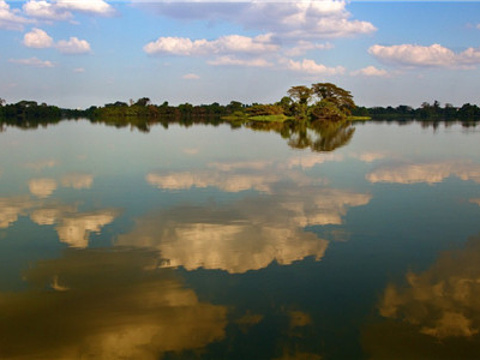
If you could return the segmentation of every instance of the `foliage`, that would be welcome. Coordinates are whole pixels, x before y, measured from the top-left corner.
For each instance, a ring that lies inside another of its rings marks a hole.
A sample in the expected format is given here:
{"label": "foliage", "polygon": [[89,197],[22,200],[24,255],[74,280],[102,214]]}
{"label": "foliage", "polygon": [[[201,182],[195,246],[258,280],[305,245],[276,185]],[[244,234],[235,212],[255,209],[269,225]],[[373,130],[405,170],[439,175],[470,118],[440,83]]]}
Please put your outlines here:
{"label": "foliage", "polygon": [[[350,92],[330,83],[316,83],[310,88],[303,86],[294,86],[287,91],[290,96],[290,103],[287,99],[283,98],[280,104],[285,110],[288,109],[288,114],[293,116],[300,121],[317,121],[317,120],[338,122],[339,121],[345,121],[355,107],[353,97]],[[315,102],[311,105],[308,105],[313,101]]]}
{"label": "foliage", "polygon": [[350,115],[352,108],[353,110],[356,106],[353,100],[353,97],[350,92],[330,83],[318,83],[312,85],[312,90],[315,95],[319,98],[321,102],[325,101],[332,104],[338,108],[342,113],[346,115]]}
{"label": "foliage", "polygon": [[[215,126],[226,121],[234,128],[245,126],[277,131],[283,137],[288,138],[292,146],[327,149],[336,146],[317,145],[321,143],[311,139],[312,128],[320,129],[318,125],[324,122],[323,135],[330,124],[347,124],[352,121],[375,119],[400,121],[405,124],[409,120],[421,121],[427,126],[432,123],[435,127],[441,121],[460,121],[466,126],[480,120],[480,109],[477,105],[468,103],[458,108],[448,103],[443,106],[437,100],[432,103],[424,102],[416,109],[407,105],[380,107],[356,107],[350,92],[330,83],[315,83],[310,88],[302,85],[291,87],[280,101],[272,104],[244,104],[234,100],[225,106],[218,103],[195,105],[187,103],[172,106],[166,100],[160,105],[152,104],[150,98],[146,97],[126,102],[118,101],[106,104],[100,107],[92,106],[84,110],[63,109],[42,103],[24,100],[14,104],[8,104],[0,97],[0,131],[6,124],[22,128],[33,128],[59,122],[63,118],[69,119],[86,118],[94,122],[101,122],[111,126],[135,128],[143,132],[148,132],[153,124],[160,124],[167,128],[170,123],[177,123],[187,127],[199,123],[207,123]],[[349,137],[349,132],[342,134],[344,140]],[[292,124],[295,124],[295,130],[292,134]],[[325,138],[334,139],[330,134]]]}

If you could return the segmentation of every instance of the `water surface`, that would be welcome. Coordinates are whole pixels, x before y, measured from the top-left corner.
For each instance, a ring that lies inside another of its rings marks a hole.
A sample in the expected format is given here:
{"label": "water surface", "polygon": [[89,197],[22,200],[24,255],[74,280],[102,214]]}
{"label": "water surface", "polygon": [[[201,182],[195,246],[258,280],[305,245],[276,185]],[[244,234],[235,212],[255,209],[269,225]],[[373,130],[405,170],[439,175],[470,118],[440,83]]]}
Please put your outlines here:
{"label": "water surface", "polygon": [[7,126],[0,135],[0,349],[1,359],[219,359],[470,358],[480,350],[480,135],[477,129],[456,125],[425,128],[416,123],[406,125],[370,123],[358,126],[334,151],[311,151],[327,144],[319,140],[307,147],[300,137],[283,138],[277,133],[225,126],[154,126],[146,133],[82,121],[64,121],[56,125],[27,131]]}

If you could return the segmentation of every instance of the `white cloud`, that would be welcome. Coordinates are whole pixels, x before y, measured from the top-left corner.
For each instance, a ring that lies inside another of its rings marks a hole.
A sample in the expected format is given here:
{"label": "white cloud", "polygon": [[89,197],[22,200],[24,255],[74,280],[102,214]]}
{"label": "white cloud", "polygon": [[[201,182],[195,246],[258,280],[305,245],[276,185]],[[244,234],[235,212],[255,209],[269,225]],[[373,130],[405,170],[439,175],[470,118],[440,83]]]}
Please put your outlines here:
{"label": "white cloud", "polygon": [[271,37],[263,35],[254,38],[238,35],[227,35],[211,41],[205,39],[193,40],[188,38],[172,37],[161,37],[156,40],[145,45],[143,49],[147,54],[162,54],[181,55],[185,56],[192,55],[200,56],[216,54],[247,53],[246,54],[272,52],[277,51],[279,46],[271,43]]}
{"label": "white cloud", "polygon": [[0,0],[0,29],[15,30],[19,31],[23,30],[23,26],[31,21],[22,17],[17,15],[17,11],[11,10],[9,5],[7,4],[5,0]]}
{"label": "white cloud", "polygon": [[85,40],[81,40],[76,37],[70,37],[69,41],[65,40],[61,40],[57,42],[55,46],[61,53],[68,54],[83,54],[91,52],[90,44]]}
{"label": "white cloud", "polygon": [[64,54],[83,54],[91,52],[90,44],[85,40],[81,40],[76,37],[72,37],[68,40],[61,40],[55,43],[54,44],[53,38],[48,35],[45,31],[37,28],[34,28],[32,31],[25,34],[23,42],[25,46],[35,48],[56,48],[60,52]]}
{"label": "white cloud", "polygon": [[303,61],[295,61],[290,59],[286,61],[287,68],[290,70],[310,74],[317,74],[332,75],[345,74],[345,68],[341,66],[333,67],[328,67],[322,64],[317,64],[314,60],[308,59],[303,59]]}
{"label": "white cloud", "polygon": [[346,1],[328,0],[307,0],[303,1],[256,1],[234,2],[199,2],[189,3],[175,2],[166,2],[144,5],[149,6],[151,10],[170,17],[185,19],[208,19],[214,21],[224,20],[236,22],[245,27],[271,32],[277,37],[284,39],[290,39],[303,40],[309,38],[315,39],[340,37],[371,33],[376,30],[375,26],[368,22],[351,19],[351,15],[346,9]]}
{"label": "white cloud", "polygon": [[89,13],[97,15],[108,16],[113,15],[115,12],[114,8],[106,2],[102,0],[57,0],[55,4],[59,9],[63,9],[72,11],[76,11]]}
{"label": "white cloud", "polygon": [[207,62],[211,65],[222,66],[237,66],[258,67],[266,67],[273,66],[273,63],[261,58],[247,59],[240,59],[233,56],[223,56]]}
{"label": "white cloud", "polygon": [[192,73],[188,73],[190,74],[186,74],[182,76],[183,79],[190,80],[196,80],[200,79],[200,76],[196,74]]}
{"label": "white cloud", "polygon": [[81,73],[85,72],[85,69],[81,67],[77,68],[74,68],[73,71],[75,73]]}
{"label": "white cloud", "polygon": [[351,75],[356,76],[378,77],[385,77],[389,75],[387,71],[383,69],[379,69],[373,66],[369,66],[359,70],[351,72]]}
{"label": "white cloud", "polygon": [[439,44],[435,44],[428,46],[424,46],[408,44],[390,46],[374,45],[369,48],[368,52],[379,60],[387,63],[409,67],[463,67],[480,63],[480,49],[469,48],[459,54]]}
{"label": "white cloud", "polygon": [[23,59],[10,59],[9,62],[29,66],[38,67],[42,68],[49,67],[49,68],[54,67],[54,65],[51,61],[41,60],[35,57],[31,57],[33,58]]}
{"label": "white cloud", "polygon": [[37,48],[48,48],[53,46],[53,39],[43,30],[36,28],[35,28],[30,32],[26,33],[24,36],[23,44],[28,47]]}
{"label": "white cloud", "polygon": [[308,51],[313,50],[328,50],[334,48],[333,44],[326,42],[328,43],[315,43],[308,41],[301,40],[296,43],[294,47],[291,48],[284,51],[284,54],[288,56],[299,56],[304,54]]}
{"label": "white cloud", "polygon": [[57,5],[43,0],[38,1],[34,0],[31,0],[23,5],[23,9],[24,13],[31,17],[50,20],[66,20],[71,19],[73,15],[68,11],[64,9],[59,9]]}

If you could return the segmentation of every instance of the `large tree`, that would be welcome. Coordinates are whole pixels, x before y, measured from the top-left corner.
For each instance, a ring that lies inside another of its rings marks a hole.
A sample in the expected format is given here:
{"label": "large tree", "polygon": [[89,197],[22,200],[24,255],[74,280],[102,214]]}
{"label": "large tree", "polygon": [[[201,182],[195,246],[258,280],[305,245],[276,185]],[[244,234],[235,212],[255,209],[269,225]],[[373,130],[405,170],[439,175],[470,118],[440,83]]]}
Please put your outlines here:
{"label": "large tree", "polygon": [[[324,115],[327,119],[331,113],[335,113],[335,117],[339,117],[337,115],[341,114],[345,117],[351,114],[351,110],[355,108],[355,104],[353,100],[353,97],[350,92],[339,87],[331,83],[317,83],[312,85],[312,92],[319,100],[315,105],[317,110],[312,113],[317,118],[322,118]],[[339,111],[332,111],[336,108]],[[322,114],[322,109],[326,110]]]}
{"label": "large tree", "polygon": [[289,95],[294,101],[292,108],[293,115],[300,119],[306,120],[307,116],[308,103],[310,102],[313,93],[311,88],[302,85],[300,86],[294,86],[289,89],[288,92]]}

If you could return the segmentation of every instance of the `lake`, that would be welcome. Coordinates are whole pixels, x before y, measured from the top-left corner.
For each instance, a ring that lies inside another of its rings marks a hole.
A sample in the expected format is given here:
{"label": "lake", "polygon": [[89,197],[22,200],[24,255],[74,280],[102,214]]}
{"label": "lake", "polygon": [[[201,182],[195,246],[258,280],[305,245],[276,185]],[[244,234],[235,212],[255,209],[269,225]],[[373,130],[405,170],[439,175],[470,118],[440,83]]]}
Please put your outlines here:
{"label": "lake", "polygon": [[151,126],[149,133],[81,121],[66,121],[32,130],[4,127],[0,135],[0,359],[306,359],[471,358],[479,355],[480,341],[480,130],[455,124],[426,127],[418,123],[355,123],[345,141],[320,153],[297,138],[225,125]]}

